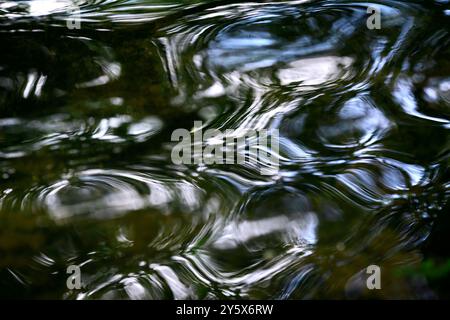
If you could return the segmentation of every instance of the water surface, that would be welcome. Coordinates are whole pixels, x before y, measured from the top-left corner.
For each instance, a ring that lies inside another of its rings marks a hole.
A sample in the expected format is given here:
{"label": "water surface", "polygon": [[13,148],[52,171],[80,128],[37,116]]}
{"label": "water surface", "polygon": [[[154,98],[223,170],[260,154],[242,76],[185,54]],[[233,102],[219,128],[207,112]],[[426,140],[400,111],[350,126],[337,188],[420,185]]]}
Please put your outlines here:
{"label": "water surface", "polygon": [[[450,9],[448,1],[294,1],[82,0],[0,1],[0,271],[0,297],[76,299],[192,299],[425,298],[448,297],[450,292],[449,212],[450,88]],[[171,160],[171,133],[178,128],[192,129],[194,121],[203,121],[205,129],[280,129],[280,171],[261,176],[258,165],[175,165]],[[370,291],[365,287],[365,269],[373,264],[381,266],[383,289]],[[71,290],[66,287],[68,265],[81,265],[83,289]],[[368,5],[382,10],[381,30],[369,30],[366,25]],[[67,29],[68,10],[75,3],[80,6],[81,29]]]}

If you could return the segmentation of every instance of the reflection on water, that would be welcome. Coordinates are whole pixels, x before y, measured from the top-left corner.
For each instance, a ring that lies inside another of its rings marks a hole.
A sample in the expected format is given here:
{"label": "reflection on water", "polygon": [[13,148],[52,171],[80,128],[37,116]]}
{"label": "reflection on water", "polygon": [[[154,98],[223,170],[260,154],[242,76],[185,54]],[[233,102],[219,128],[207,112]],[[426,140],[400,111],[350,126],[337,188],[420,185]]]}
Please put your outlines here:
{"label": "reflection on water", "polygon": [[[444,214],[448,211],[449,190],[450,68],[448,61],[450,43],[448,5],[447,1],[266,1],[262,2],[174,0],[111,0],[85,1],[35,0],[0,2],[0,274],[0,296],[82,299],[112,298],[149,299],[172,298],[425,298],[449,295],[449,289],[435,289],[426,272],[412,275],[401,270],[420,270],[427,259],[447,262],[449,252],[440,250],[450,229]],[[174,165],[171,160],[171,133],[178,128],[193,129],[193,122],[202,120],[206,128],[233,129],[237,134],[247,129],[280,129],[280,171],[265,177],[252,165]],[[369,291],[362,286],[365,268],[374,263],[383,269],[383,291]],[[81,265],[83,289],[70,291],[66,286],[66,267],[73,264]],[[367,5],[378,6],[382,12],[382,30],[366,29]],[[67,29],[68,10],[74,3],[80,7],[81,29]]]}

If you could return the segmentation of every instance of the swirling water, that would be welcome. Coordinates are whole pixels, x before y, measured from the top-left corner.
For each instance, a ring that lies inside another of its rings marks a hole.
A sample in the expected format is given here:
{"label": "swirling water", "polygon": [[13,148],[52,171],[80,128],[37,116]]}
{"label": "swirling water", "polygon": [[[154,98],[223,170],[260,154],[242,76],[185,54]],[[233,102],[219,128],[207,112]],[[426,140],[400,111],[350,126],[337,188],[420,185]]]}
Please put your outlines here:
{"label": "swirling water", "polygon": [[[449,279],[446,267],[450,254],[445,245],[450,229],[448,220],[450,125],[450,9],[448,1],[308,1],[106,0],[78,1],[60,0],[0,1],[0,236],[0,296],[75,299],[212,299],[263,298],[278,299],[319,298],[424,298],[448,296],[450,286],[436,287]],[[198,119],[209,129],[280,129],[280,172],[265,176],[250,165],[175,165],[171,160],[171,133],[178,128],[192,129]],[[368,291],[365,287],[365,268],[373,264],[382,267],[383,290]],[[83,289],[71,290],[66,287],[68,265],[81,265]],[[381,29],[370,30],[366,27],[368,5],[382,10]],[[74,3],[80,7],[81,29],[67,29],[68,9]],[[442,272],[425,271],[436,263]]]}

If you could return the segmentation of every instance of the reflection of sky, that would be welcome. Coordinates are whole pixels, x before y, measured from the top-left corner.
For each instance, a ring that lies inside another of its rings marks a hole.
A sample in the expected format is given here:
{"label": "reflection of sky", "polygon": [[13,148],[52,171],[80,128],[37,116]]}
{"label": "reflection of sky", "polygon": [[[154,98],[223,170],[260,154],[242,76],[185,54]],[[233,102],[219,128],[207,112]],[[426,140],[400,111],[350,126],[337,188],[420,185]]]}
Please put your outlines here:
{"label": "reflection of sky", "polygon": [[161,17],[169,13],[174,9],[188,4],[173,0],[162,0],[157,2],[144,0],[112,1],[52,0],[33,0],[31,1],[14,1],[0,2],[0,10],[6,10],[4,16],[11,19],[24,18],[36,18],[45,16],[62,14],[61,15],[65,16],[76,13],[72,11],[79,9],[73,5],[79,4],[81,17],[85,22],[90,21],[97,21],[107,19],[113,22],[128,23],[147,22]]}
{"label": "reflection of sky", "polygon": [[414,89],[413,84],[411,80],[406,78],[402,78],[397,81],[395,89],[393,95],[397,103],[402,107],[403,111],[410,115],[427,120],[442,123],[447,125],[450,123],[447,119],[435,117],[427,115],[420,110],[418,103],[414,94]]}
{"label": "reflection of sky", "polygon": [[329,41],[318,43],[308,36],[302,36],[291,42],[285,42],[269,31],[263,31],[250,30],[246,31],[236,31],[229,34],[219,36],[210,46],[208,53],[208,57],[213,65],[228,68],[238,68],[243,71],[253,70],[259,68],[271,66],[278,62],[283,62],[296,57],[317,52],[322,52],[332,48],[333,39],[328,39]]}
{"label": "reflection of sky", "polygon": [[46,15],[51,13],[54,12],[60,11],[70,6],[73,2],[69,0],[34,0],[29,2],[28,1],[29,7],[29,11],[30,15],[35,16]]}
{"label": "reflection of sky", "polygon": [[346,57],[325,56],[320,57],[300,59],[289,63],[288,68],[281,69],[277,72],[282,85],[289,84],[293,82],[302,82],[303,85],[319,85],[327,81],[334,80],[340,78],[345,70],[350,67],[353,59]]}
{"label": "reflection of sky", "polygon": [[186,211],[199,210],[200,190],[191,184],[171,181],[161,182],[151,176],[140,172],[107,170],[96,170],[92,169],[84,172],[77,173],[42,189],[31,191],[39,193],[39,199],[47,208],[55,219],[63,219],[79,214],[83,214],[94,210],[96,218],[103,218],[116,215],[118,216],[131,210],[136,210],[151,207],[164,211],[174,202],[178,203]]}
{"label": "reflection of sky", "polygon": [[224,228],[222,236],[217,239],[215,243],[215,247],[222,249],[228,249],[236,247],[243,243],[250,241],[256,238],[276,233],[281,233],[287,242],[294,242],[294,244],[315,244],[317,241],[317,232],[318,220],[316,214],[308,212],[295,219],[291,219],[286,216],[282,215],[274,217],[257,220],[248,220],[237,223],[234,222]]}

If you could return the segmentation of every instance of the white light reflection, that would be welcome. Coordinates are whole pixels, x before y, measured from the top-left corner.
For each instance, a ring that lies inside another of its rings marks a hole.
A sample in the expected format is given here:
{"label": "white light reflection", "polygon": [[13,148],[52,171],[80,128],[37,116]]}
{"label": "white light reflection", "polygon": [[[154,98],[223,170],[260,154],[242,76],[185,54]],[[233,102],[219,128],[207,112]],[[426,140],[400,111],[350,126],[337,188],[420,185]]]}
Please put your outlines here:
{"label": "white light reflection", "polygon": [[306,212],[301,217],[294,219],[284,216],[280,216],[251,221],[234,222],[224,228],[221,236],[215,241],[214,246],[220,249],[230,249],[255,238],[271,234],[277,232],[283,232],[283,237],[287,237],[287,242],[292,242],[299,244],[315,244],[317,241],[317,235],[318,219],[315,213],[311,212]]}

